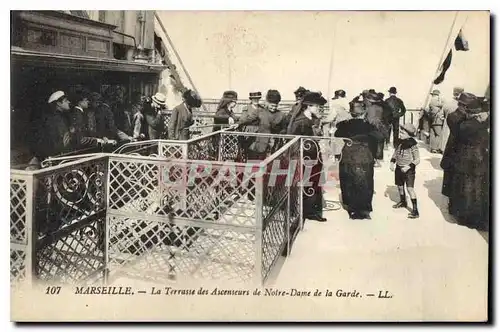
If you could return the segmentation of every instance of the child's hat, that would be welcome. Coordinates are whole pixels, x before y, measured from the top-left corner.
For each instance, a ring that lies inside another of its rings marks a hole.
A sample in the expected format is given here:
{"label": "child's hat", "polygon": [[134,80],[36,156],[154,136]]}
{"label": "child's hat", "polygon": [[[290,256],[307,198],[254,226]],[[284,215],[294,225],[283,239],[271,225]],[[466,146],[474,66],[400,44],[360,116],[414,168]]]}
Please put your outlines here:
{"label": "child's hat", "polygon": [[417,131],[416,127],[412,124],[410,123],[407,123],[400,125],[401,129],[405,130],[410,136],[415,136]]}

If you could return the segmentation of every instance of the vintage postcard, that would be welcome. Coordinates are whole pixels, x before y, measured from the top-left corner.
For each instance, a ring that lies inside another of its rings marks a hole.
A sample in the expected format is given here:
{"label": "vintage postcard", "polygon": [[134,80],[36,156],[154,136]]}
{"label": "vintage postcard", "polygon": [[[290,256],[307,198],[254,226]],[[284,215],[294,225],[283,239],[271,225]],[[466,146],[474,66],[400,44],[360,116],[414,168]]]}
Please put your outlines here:
{"label": "vintage postcard", "polygon": [[11,10],[10,155],[10,272],[12,321],[251,321],[418,322],[427,321],[488,322],[488,280],[490,200],[490,11],[289,11]]}

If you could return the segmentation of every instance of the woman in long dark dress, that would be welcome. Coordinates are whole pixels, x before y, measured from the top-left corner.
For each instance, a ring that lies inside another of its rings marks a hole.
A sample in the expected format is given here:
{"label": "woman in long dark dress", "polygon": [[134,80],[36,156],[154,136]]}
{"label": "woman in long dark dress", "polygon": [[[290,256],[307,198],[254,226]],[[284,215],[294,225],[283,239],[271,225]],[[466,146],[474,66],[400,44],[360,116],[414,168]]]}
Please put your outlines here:
{"label": "woman in long dark dress", "polygon": [[[304,140],[304,149],[303,154],[304,160],[310,160],[314,165],[311,171],[307,172],[306,167],[304,167],[304,174],[310,174],[309,179],[302,179],[306,183],[311,183],[311,185],[303,188],[303,213],[304,219],[316,220],[322,222],[328,220],[322,216],[323,208],[323,194],[320,182],[323,165],[322,156],[317,142],[311,139]],[[315,136],[314,128],[315,122],[315,118],[320,118],[319,110],[319,106],[323,106],[327,101],[320,93],[314,92],[308,92],[303,98],[300,109],[290,125],[289,129],[289,133],[294,135],[311,136]]]}
{"label": "woman in long dark dress", "polygon": [[466,116],[458,125],[457,144],[456,152],[457,151],[450,191],[450,213],[456,218],[458,223],[465,226],[481,230],[489,230],[489,198],[490,194],[489,187],[489,142],[490,138],[489,131],[490,122],[489,115],[489,111],[482,108],[481,100],[473,95],[468,93],[463,93],[460,97],[459,101],[464,101]]}
{"label": "woman in long dark dress", "polygon": [[350,112],[353,118],[338,124],[335,136],[338,137],[350,138],[353,144],[346,144],[342,151],[342,157],[339,166],[339,176],[341,188],[342,202],[346,206],[350,219],[370,219],[370,213],[372,210],[372,201],[374,190],[374,167],[378,144],[384,140],[384,134],[378,130],[375,126],[366,121],[365,117],[366,111],[365,104],[356,97],[350,104]]}

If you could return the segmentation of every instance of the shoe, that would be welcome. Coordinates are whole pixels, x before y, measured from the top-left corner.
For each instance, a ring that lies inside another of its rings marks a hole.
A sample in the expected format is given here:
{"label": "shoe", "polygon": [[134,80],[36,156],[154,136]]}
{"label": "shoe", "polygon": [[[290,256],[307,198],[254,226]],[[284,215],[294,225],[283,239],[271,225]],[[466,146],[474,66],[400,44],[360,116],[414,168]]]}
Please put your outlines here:
{"label": "shoe", "polygon": [[328,220],[327,219],[317,215],[313,215],[313,216],[306,217],[306,219],[315,220],[320,222],[324,222]]}
{"label": "shoe", "polygon": [[405,208],[407,207],[407,203],[403,201],[402,201],[398,203],[394,205],[393,204],[393,208]]}
{"label": "shoe", "polygon": [[408,214],[408,218],[413,219],[419,218],[419,214],[418,211],[413,211]]}

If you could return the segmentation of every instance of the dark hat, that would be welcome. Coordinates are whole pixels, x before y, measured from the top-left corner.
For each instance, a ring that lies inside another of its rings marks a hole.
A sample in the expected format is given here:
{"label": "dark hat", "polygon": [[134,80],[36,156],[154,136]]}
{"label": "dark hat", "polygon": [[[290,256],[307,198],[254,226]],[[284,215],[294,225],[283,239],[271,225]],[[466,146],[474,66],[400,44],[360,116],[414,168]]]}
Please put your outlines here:
{"label": "dark hat", "polygon": [[432,95],[440,95],[440,91],[436,89],[432,91],[431,94]]}
{"label": "dark hat", "polygon": [[90,101],[90,91],[84,88],[79,88],[75,90],[74,95],[74,101],[77,102],[81,101],[84,99],[89,99]]}
{"label": "dark hat", "polygon": [[415,126],[412,124],[410,123],[400,124],[400,128],[407,132],[410,136],[415,136],[417,132],[417,130]]}
{"label": "dark hat", "polygon": [[259,98],[259,100],[262,96],[262,94],[259,90],[259,92],[250,92],[249,95],[249,99],[254,99]]}
{"label": "dark hat", "polygon": [[382,100],[383,100],[385,95],[383,94],[385,93],[380,92],[376,94],[378,95],[378,97]]}
{"label": "dark hat", "polygon": [[458,103],[465,106],[468,111],[472,111],[476,110],[481,109],[482,100],[473,94],[468,92],[465,92],[461,93],[458,99]]}
{"label": "dark hat", "polygon": [[308,90],[301,86],[294,92],[294,93],[296,97],[300,97],[304,96],[304,95]]}
{"label": "dark hat", "polygon": [[327,102],[328,101],[324,98],[320,92],[307,92],[304,96],[302,102],[303,104],[308,105],[318,105],[322,106],[326,104]]}
{"label": "dark hat", "polygon": [[375,93],[377,92],[373,89],[369,89],[368,92],[369,93]]}
{"label": "dark hat", "polygon": [[396,87],[389,87],[391,88],[387,91],[392,94],[396,94],[397,92],[397,91]]}
{"label": "dark hat", "polygon": [[183,96],[182,96],[188,106],[195,108],[197,108],[201,107],[202,101],[198,94],[194,91],[190,89],[189,89],[183,93]]}
{"label": "dark hat", "polygon": [[102,100],[102,95],[97,92],[94,92],[90,93],[90,100],[93,102],[101,102]]}
{"label": "dark hat", "polygon": [[268,90],[267,94],[266,95],[266,101],[268,101],[270,103],[278,104],[281,100],[281,96],[278,90]]}
{"label": "dark hat", "polygon": [[365,97],[366,100],[371,102],[373,103],[377,103],[382,101],[377,93],[373,92],[369,92]]}
{"label": "dark hat", "polygon": [[[357,96],[349,103],[350,109],[349,107],[349,112],[354,115],[358,115],[366,113],[365,105],[363,101],[363,100],[360,99],[361,96]],[[361,106],[361,108],[357,108],[355,109],[356,106]]]}
{"label": "dark hat", "polygon": [[336,90],[334,93],[334,98],[331,99],[335,99],[340,97],[344,97],[346,96],[346,92],[343,90]]}
{"label": "dark hat", "polygon": [[225,91],[222,98],[225,99],[233,100],[237,100],[238,96],[238,95],[235,91],[229,90],[230,91]]}

